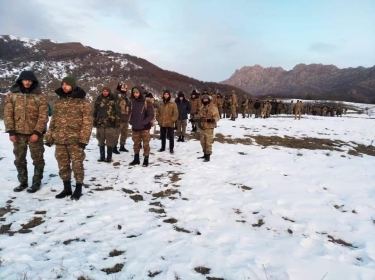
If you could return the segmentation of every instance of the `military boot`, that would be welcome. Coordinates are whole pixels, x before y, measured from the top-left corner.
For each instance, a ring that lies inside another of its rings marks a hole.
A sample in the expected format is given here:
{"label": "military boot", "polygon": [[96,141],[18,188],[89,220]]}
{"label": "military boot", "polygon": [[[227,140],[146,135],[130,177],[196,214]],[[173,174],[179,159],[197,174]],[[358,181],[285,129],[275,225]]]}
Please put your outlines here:
{"label": "military boot", "polygon": [[104,162],[105,160],[105,146],[99,146],[100,150],[100,159],[99,157],[98,162]]}
{"label": "military boot", "polygon": [[120,153],[117,148],[117,146],[116,146],[112,148],[112,152],[115,154],[120,154]]}
{"label": "military boot", "polygon": [[184,136],[181,136],[181,142],[185,142]]}
{"label": "military boot", "polygon": [[[108,146],[107,147],[107,157],[105,161],[109,163],[112,162],[112,154],[113,148]],[[117,148],[116,149],[117,151]]]}
{"label": "military boot", "polygon": [[125,147],[124,145],[120,145],[120,147],[119,151],[122,152],[129,152]]}
{"label": "military boot", "polygon": [[62,192],[55,196],[55,198],[60,199],[64,198],[64,197],[72,195],[71,181],[63,181],[64,188]]}
{"label": "military boot", "polygon": [[135,154],[134,157],[133,161],[128,165],[136,165],[140,164],[139,154]]}
{"label": "military boot", "polygon": [[142,167],[143,165],[143,167],[147,167],[149,164],[149,156],[145,156],[144,159]]}
{"label": "military boot", "polygon": [[31,193],[35,193],[37,191],[41,188],[41,182],[43,178],[44,166],[44,160],[43,162],[34,167],[34,171],[33,182],[31,186],[27,189],[27,192]]}
{"label": "military boot", "polygon": [[178,138],[177,142],[181,142],[181,140],[182,136],[178,136]]}
{"label": "military boot", "polygon": [[82,183],[76,183],[76,186],[74,191],[70,198],[72,199],[70,200],[77,200],[75,201],[79,200],[79,199],[82,195]]}
{"label": "military boot", "polygon": [[204,155],[200,157],[197,158],[199,159],[205,159],[206,157],[206,153],[204,153]]}
{"label": "military boot", "polygon": [[206,154],[204,159],[203,162],[209,162],[210,160],[210,154]]}
{"label": "military boot", "polygon": [[20,192],[27,188],[28,188],[28,184],[27,182],[25,183],[20,183],[20,185],[14,188],[13,191],[16,192]]}
{"label": "military boot", "polygon": [[27,188],[28,186],[28,173],[26,165],[24,168],[17,167],[17,176],[20,183],[20,185],[13,189],[16,192],[20,192]]}

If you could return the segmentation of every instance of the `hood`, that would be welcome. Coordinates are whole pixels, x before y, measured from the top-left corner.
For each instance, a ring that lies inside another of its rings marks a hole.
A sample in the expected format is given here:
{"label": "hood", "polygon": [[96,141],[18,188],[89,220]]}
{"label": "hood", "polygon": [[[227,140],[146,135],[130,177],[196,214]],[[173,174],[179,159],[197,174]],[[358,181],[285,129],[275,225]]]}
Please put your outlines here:
{"label": "hood", "polygon": [[63,91],[61,87],[55,90],[55,92],[59,97],[64,98],[70,97],[75,98],[84,98],[86,97],[86,93],[83,89],[78,86],[76,86],[76,87],[72,92],[67,94]]}
{"label": "hood", "polygon": [[[33,93],[39,94],[42,92],[40,87],[38,79],[32,71],[22,71],[16,80],[16,82],[15,84],[11,86],[10,91],[15,93],[19,92],[26,93],[34,92]],[[22,84],[22,80],[25,80],[23,79],[33,81],[33,83],[29,89],[25,89]]]}
{"label": "hood", "polygon": [[[144,96],[143,91],[141,86],[134,86],[131,90],[131,94],[130,98],[133,100],[139,100],[139,101],[144,100],[145,97]],[[136,99],[134,96],[134,90],[137,89],[140,93],[140,94],[139,98]]]}

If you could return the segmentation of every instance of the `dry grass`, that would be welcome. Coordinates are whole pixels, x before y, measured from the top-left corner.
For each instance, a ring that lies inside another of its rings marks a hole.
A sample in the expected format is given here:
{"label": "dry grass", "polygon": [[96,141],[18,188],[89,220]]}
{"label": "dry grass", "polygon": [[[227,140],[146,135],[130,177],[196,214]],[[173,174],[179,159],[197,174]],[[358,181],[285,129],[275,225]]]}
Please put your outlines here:
{"label": "dry grass", "polygon": [[117,264],[115,265],[111,268],[106,268],[101,270],[106,273],[108,274],[106,275],[116,273],[121,271],[124,266],[124,264]]}

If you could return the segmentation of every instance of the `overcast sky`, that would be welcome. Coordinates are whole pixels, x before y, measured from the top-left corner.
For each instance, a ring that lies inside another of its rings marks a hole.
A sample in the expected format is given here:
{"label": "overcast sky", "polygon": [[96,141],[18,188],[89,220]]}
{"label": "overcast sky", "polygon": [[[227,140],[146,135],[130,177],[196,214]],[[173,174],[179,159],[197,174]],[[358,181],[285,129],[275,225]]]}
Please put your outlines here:
{"label": "overcast sky", "polygon": [[288,71],[299,63],[314,63],[333,64],[341,68],[362,66],[370,67],[375,65],[375,0],[369,0],[178,0],[53,0],[0,0],[0,35],[11,35],[54,40],[61,42],[77,41],[94,48],[124,53],[141,57],[164,69],[170,70],[205,81],[221,81],[230,77],[236,69],[257,64],[266,67],[282,67]]}

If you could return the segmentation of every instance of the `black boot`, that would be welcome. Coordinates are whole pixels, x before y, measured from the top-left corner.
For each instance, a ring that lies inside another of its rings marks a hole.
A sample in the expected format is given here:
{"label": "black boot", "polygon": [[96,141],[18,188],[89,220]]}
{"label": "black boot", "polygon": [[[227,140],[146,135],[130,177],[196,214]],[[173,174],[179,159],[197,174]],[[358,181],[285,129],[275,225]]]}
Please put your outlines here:
{"label": "black boot", "polygon": [[136,165],[140,164],[139,154],[135,154],[134,157],[133,161],[128,165]]}
{"label": "black boot", "polygon": [[27,182],[25,183],[19,183],[21,184],[13,189],[15,193],[16,192],[20,192],[27,188],[28,188],[28,184]]}
{"label": "black boot", "polygon": [[145,156],[144,159],[142,167],[143,165],[143,167],[147,167],[149,164],[149,156]]}
{"label": "black boot", "polygon": [[203,162],[209,162],[210,160],[210,154],[206,154],[205,158],[204,158]]}
{"label": "black boot", "polygon": [[129,152],[125,147],[124,145],[121,145],[119,151],[122,152]]}
{"label": "black boot", "polygon": [[34,193],[38,191],[41,187],[41,182],[39,181],[34,181],[33,183],[27,190],[28,193]]}
{"label": "black boot", "polygon": [[35,165],[34,169],[34,173],[31,188],[30,186],[27,190],[27,192],[31,193],[35,193],[37,191],[41,188],[41,182],[43,178],[44,167],[45,165],[44,161],[42,161]]}
{"label": "black boot", "polygon": [[82,183],[76,183],[76,186],[74,191],[70,198],[72,199],[70,200],[79,200],[82,195]]}
{"label": "black boot", "polygon": [[100,150],[100,159],[99,157],[98,162],[104,162],[105,160],[105,146],[99,146]]}
{"label": "black boot", "polygon": [[185,136],[181,136],[181,142],[185,142],[184,137]]}
{"label": "black boot", "polygon": [[200,157],[197,158],[199,159],[205,159],[206,158],[206,154],[204,152],[204,155]]}
{"label": "black boot", "polygon": [[[105,161],[109,163],[112,162],[112,156],[113,148],[108,146],[107,147],[107,157]],[[117,148],[116,149],[117,151]]]}
{"label": "black boot", "polygon": [[63,181],[64,189],[62,192],[55,196],[55,198],[60,199],[64,198],[64,197],[72,195],[71,181]]}
{"label": "black boot", "polygon": [[120,154],[120,153],[117,148],[117,146],[116,146],[112,148],[112,152],[115,154]]}
{"label": "black boot", "polygon": [[181,136],[178,136],[178,138],[177,142],[181,142]]}

